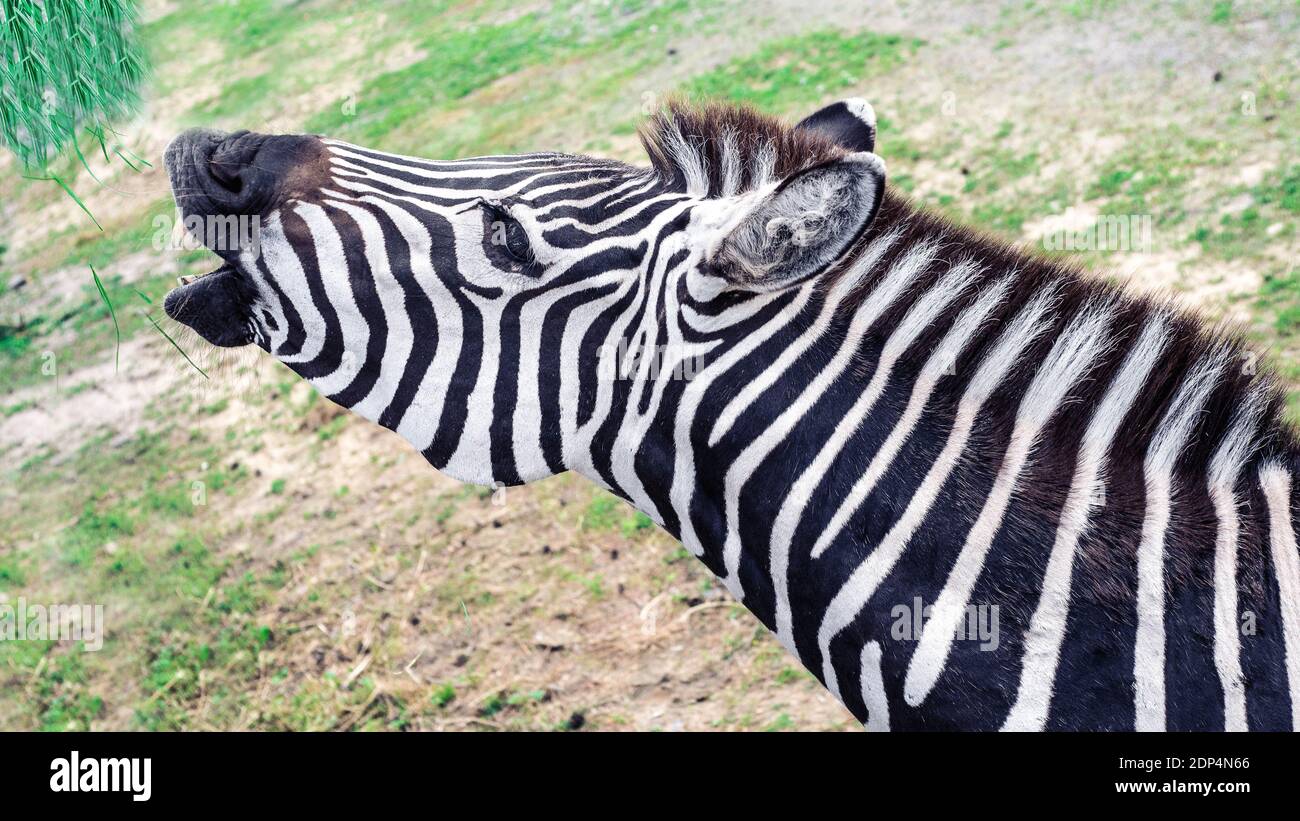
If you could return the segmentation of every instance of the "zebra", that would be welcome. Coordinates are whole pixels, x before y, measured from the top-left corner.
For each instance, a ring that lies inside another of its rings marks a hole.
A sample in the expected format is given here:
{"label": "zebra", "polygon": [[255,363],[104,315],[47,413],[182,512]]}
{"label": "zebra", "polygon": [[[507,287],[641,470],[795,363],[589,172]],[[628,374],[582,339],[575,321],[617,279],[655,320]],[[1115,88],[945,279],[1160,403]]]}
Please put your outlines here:
{"label": "zebra", "polygon": [[[404,437],[438,470],[464,482],[506,487],[573,470],[623,498],[683,543],[870,730],[1295,730],[1300,723],[1300,559],[1295,536],[1297,444],[1283,414],[1283,388],[1236,335],[1172,305],[954,223],[887,186],[871,105],[857,98],[835,102],[793,125],[744,106],[671,100],[639,127],[647,165],[555,152],[438,161],[387,153],[324,137],[188,130],[170,143],[164,158],[176,201],[184,215],[257,217],[257,249],[203,237],[225,264],[169,293],[165,313],[217,346],[257,345],[338,404]],[[967,616],[984,612],[996,629],[971,639]]]}

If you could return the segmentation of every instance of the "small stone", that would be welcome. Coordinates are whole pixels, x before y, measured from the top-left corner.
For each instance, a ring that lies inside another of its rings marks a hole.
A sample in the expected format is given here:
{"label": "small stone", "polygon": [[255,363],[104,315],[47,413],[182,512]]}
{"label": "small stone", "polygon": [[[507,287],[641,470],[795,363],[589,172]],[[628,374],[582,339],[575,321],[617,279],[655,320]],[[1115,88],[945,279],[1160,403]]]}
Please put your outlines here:
{"label": "small stone", "polygon": [[559,652],[578,643],[579,637],[575,631],[559,628],[549,628],[536,632],[533,639],[535,645],[550,652]]}

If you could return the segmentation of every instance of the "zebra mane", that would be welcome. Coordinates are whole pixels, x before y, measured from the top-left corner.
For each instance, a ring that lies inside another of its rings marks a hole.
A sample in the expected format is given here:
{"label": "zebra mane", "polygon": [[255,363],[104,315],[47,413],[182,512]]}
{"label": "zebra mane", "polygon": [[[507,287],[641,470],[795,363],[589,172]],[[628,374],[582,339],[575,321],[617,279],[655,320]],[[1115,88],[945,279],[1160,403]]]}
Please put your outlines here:
{"label": "zebra mane", "polygon": [[730,196],[759,188],[801,170],[841,158],[850,152],[822,133],[793,127],[778,118],[761,113],[749,107],[717,102],[695,104],[680,98],[670,98],[661,109],[640,126],[639,135],[654,171],[667,185],[695,196],[710,197]]}
{"label": "zebra mane", "polygon": [[[918,204],[890,186],[875,220],[854,246],[821,281],[827,289],[853,269],[853,263],[875,239],[894,231],[899,235],[888,258],[922,242],[935,242],[938,249],[919,281],[930,281],[965,259],[977,261],[988,271],[1015,271],[1014,285],[1005,300],[1003,321],[1035,295],[1051,289],[1059,293],[1054,312],[1059,326],[1091,305],[1109,305],[1122,340],[1133,341],[1149,319],[1161,317],[1169,326],[1169,341],[1151,385],[1138,403],[1141,434],[1130,440],[1145,442],[1173,400],[1175,391],[1195,365],[1207,357],[1218,357],[1225,365],[1215,374],[1214,389],[1194,423],[1198,433],[1179,456],[1183,468],[1207,470],[1221,440],[1235,430],[1244,413],[1253,419],[1251,443],[1237,442],[1233,449],[1234,465],[1277,457],[1300,463],[1297,432],[1284,416],[1285,384],[1249,347],[1240,331],[1228,324],[1212,322],[1164,297],[1138,294],[1122,284],[1085,271],[1080,265],[957,223]],[[851,153],[821,132],[799,128],[746,106],[717,102],[694,103],[680,98],[671,98],[638,129],[654,173],[668,186],[701,197],[733,196]],[[1091,375],[1092,390],[1075,401],[1089,401],[1123,362],[1117,349]],[[870,292],[870,282],[859,282],[850,306]],[[998,408],[994,400],[994,416],[1013,417],[1014,405]],[[1129,453],[1126,457],[1140,461],[1142,453]]]}
{"label": "zebra mane", "polygon": [[[1163,316],[1170,327],[1169,342],[1152,385],[1141,400],[1143,428],[1151,428],[1163,416],[1183,378],[1205,357],[1216,356],[1226,364],[1216,373],[1214,391],[1194,423],[1198,433],[1179,458],[1184,467],[1206,469],[1223,437],[1228,435],[1244,404],[1254,420],[1251,448],[1243,444],[1234,450],[1248,449],[1256,462],[1270,454],[1295,460],[1297,436],[1283,415],[1285,392],[1282,381],[1255,356],[1235,328],[1213,324],[1192,311],[1177,308],[1170,299],[1134,294],[1129,288],[1087,272],[1074,263],[1010,243],[979,230],[960,225],[917,204],[891,186],[876,219],[823,284],[828,288],[853,267],[852,263],[874,239],[894,230],[901,234],[895,248],[904,249],[932,240],[939,249],[922,280],[937,276],[963,259],[974,259],[991,271],[1017,271],[1014,288],[1005,303],[1007,312],[1047,289],[1060,291],[1055,311],[1060,324],[1090,305],[1109,304],[1124,338],[1134,338],[1148,319]],[[639,130],[654,173],[669,186],[696,196],[715,197],[736,195],[846,155],[850,152],[819,132],[799,128],[745,106],[714,102],[698,104],[672,97]],[[1120,367],[1122,357],[1116,352],[1091,377],[1096,388]],[[993,415],[1012,416],[1015,408],[1008,406]],[[870,290],[866,281],[857,289],[859,298]],[[1141,460],[1139,452],[1127,457]]]}

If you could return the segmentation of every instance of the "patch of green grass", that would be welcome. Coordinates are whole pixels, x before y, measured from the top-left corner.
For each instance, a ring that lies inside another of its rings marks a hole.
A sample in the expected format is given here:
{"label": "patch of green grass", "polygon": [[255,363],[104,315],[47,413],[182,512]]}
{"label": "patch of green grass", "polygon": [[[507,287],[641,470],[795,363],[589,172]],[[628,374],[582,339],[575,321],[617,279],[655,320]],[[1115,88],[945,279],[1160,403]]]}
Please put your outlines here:
{"label": "patch of green grass", "polygon": [[[426,56],[411,64],[369,80],[356,95],[354,107],[340,99],[307,121],[306,129],[374,145],[437,112],[455,106],[457,102],[503,78],[534,67],[592,58],[602,61],[604,76],[621,76],[625,67],[619,55],[643,53],[629,45],[651,37],[662,38],[678,16],[695,7],[687,0],[654,3],[643,0],[619,0],[598,5],[566,0],[539,10],[518,14],[493,14],[490,7],[475,20],[447,20],[446,25],[424,26],[424,36],[417,41]],[[482,146],[482,136],[450,131],[425,134],[420,150],[431,156],[457,156],[476,143],[480,150],[506,150],[506,146]],[[509,107],[511,122],[518,123],[527,108],[518,101]],[[597,96],[607,90],[594,71],[588,94]],[[532,98],[539,108],[554,99]],[[423,15],[413,25],[437,18]]]}
{"label": "patch of green grass", "polygon": [[621,508],[623,504],[618,498],[606,493],[600,493],[590,502],[584,512],[581,525],[584,530],[598,531],[611,530],[618,526],[621,516]]}
{"label": "patch of green grass", "polygon": [[506,700],[507,706],[517,707],[546,700],[549,694],[544,690],[533,690],[531,691],[516,692],[509,695]]}
{"label": "patch of green grass", "polygon": [[503,694],[497,693],[489,696],[484,700],[483,704],[477,713],[482,717],[489,718],[501,712],[507,706],[505,698]]}
{"label": "patch of green grass", "polygon": [[1240,187],[1225,192],[1227,196],[1248,195],[1252,204],[1238,211],[1222,215],[1216,223],[1203,223],[1197,226],[1189,236],[1189,240],[1200,244],[1206,253],[1221,259],[1251,257],[1266,245],[1294,235],[1296,228],[1295,214],[1300,213],[1300,164],[1279,171],[1260,184],[1247,188]]}
{"label": "patch of green grass", "polygon": [[25,400],[10,405],[4,406],[0,411],[5,418],[12,416],[36,406],[35,400]]}
{"label": "patch of green grass", "polygon": [[176,206],[172,196],[165,196],[151,202],[124,224],[112,226],[110,230],[92,232],[85,230],[71,236],[71,242],[59,264],[68,266],[84,268],[87,262],[98,265],[120,258],[130,253],[160,248],[170,241],[172,225],[176,214]]}
{"label": "patch of green grass", "polygon": [[135,721],[144,728],[151,731],[185,729],[191,725],[197,700],[206,696],[211,709],[224,721],[234,720],[249,693],[240,686],[243,679],[257,673],[259,655],[271,641],[270,629],[245,623],[220,627],[212,641],[182,640],[157,634],[149,642],[149,662],[140,689],[145,695],[135,706]]}
{"label": "patch of green grass", "polygon": [[780,732],[794,729],[795,725],[793,720],[788,714],[782,713],[763,729],[767,732]]}
{"label": "patch of green grass", "polygon": [[653,520],[647,515],[640,511],[634,511],[632,515],[624,519],[620,527],[622,534],[626,537],[632,537],[646,530],[651,530],[654,526]]}
{"label": "patch of green grass", "polygon": [[1171,126],[1143,139],[1130,141],[1125,148],[1102,164],[1095,180],[1086,186],[1082,194],[1084,200],[1097,200],[1100,213],[1112,215],[1151,215],[1157,227],[1172,225],[1184,220],[1183,202],[1186,186],[1190,179],[1186,169],[1203,164],[1216,156],[1218,149],[1214,142],[1192,137],[1176,126]]}
{"label": "patch of green grass", "polygon": [[318,429],[317,433],[319,441],[326,442],[336,437],[351,422],[351,417],[345,413],[340,414],[324,424]]}
{"label": "patch of green grass", "polygon": [[778,673],[776,677],[777,682],[784,685],[791,684],[805,679],[809,677],[809,673],[804,670],[791,667],[784,667]]}
{"label": "patch of green grass", "polygon": [[[52,308],[49,313],[25,317],[22,325],[17,326],[0,323],[0,383],[16,388],[42,382],[57,384],[64,376],[96,361],[116,345],[119,331],[124,342],[150,326],[143,313],[133,307],[140,303],[136,290],[162,295],[173,284],[170,276],[154,275],[127,285],[120,273],[113,273],[111,265],[102,268],[101,282],[108,302],[101,296],[89,269],[81,265],[84,275],[79,295]],[[101,251],[90,252],[89,257],[110,259],[119,252],[110,247]],[[108,303],[118,307],[116,324]],[[132,306],[132,310],[123,310],[124,306]]]}
{"label": "patch of green grass", "polygon": [[971,213],[974,223],[980,227],[993,229],[1014,236],[1019,236],[1022,232],[1023,227],[1029,216],[1028,212],[1017,206],[998,203],[984,203],[974,207]]}
{"label": "patch of green grass", "polygon": [[430,698],[431,702],[437,707],[441,709],[447,707],[456,697],[456,692],[454,687],[448,683],[444,683],[434,688]]}
{"label": "patch of green grass", "polygon": [[63,553],[65,561],[74,566],[87,567],[99,552],[111,541],[133,536],[136,526],[129,506],[120,502],[98,511],[92,502],[88,502],[73,526],[63,533]]}
{"label": "patch of green grass", "polygon": [[1063,5],[1063,9],[1071,16],[1078,19],[1090,19],[1098,16],[1105,11],[1116,6],[1118,0],[1072,0]]}
{"label": "patch of green grass", "polygon": [[184,5],[159,18],[141,26],[141,36],[156,51],[155,60],[172,61],[183,64],[184,49],[192,47],[194,33],[201,33],[205,40],[220,42],[225,60],[234,61],[262,51],[275,49],[291,34],[300,31],[328,10],[315,3],[286,4],[281,0],[233,0],[225,2]]}
{"label": "patch of green grass", "polygon": [[590,501],[584,511],[582,519],[582,529],[589,531],[619,531],[624,537],[631,538],[654,527],[654,522],[649,516],[633,509],[620,499],[606,492],[600,491]]}
{"label": "patch of green grass", "polygon": [[1290,338],[1300,334],[1300,269],[1293,269],[1283,274],[1265,274],[1259,292],[1257,303],[1260,308],[1274,316],[1273,329],[1282,338]]}
{"label": "patch of green grass", "polygon": [[80,647],[72,647],[58,654],[51,652],[54,643],[35,642],[45,645],[42,654],[48,663],[43,668],[38,664],[34,670],[36,674],[32,689],[35,697],[34,709],[39,716],[38,725],[42,731],[87,731],[92,721],[102,713],[104,705],[102,697],[89,693],[83,651]]}
{"label": "patch of green grass", "polygon": [[[1265,272],[1254,306],[1257,314],[1270,321],[1262,343],[1275,350],[1289,350],[1300,344],[1300,268],[1292,268],[1288,270]],[[1291,387],[1300,384],[1300,362],[1289,356],[1273,356],[1270,362]],[[1300,391],[1292,387],[1288,394],[1287,411],[1290,418],[1294,421],[1300,420]]]}
{"label": "patch of green grass", "polygon": [[1259,205],[1274,205],[1281,210],[1294,214],[1300,214],[1300,163],[1285,169],[1279,169],[1277,173],[1249,190],[1253,197]]}
{"label": "patch of green grass", "polygon": [[689,96],[725,99],[751,103],[766,111],[783,110],[823,102],[826,98],[859,85],[872,74],[897,66],[922,45],[922,40],[867,32],[853,34],[829,29],[768,42],[754,52],[694,78],[683,89]]}
{"label": "patch of green grass", "polygon": [[606,596],[605,583],[603,578],[598,574],[590,576],[585,576],[566,569],[559,572],[560,577],[566,581],[574,582],[582,586],[593,599],[600,600]]}
{"label": "patch of green grass", "polygon": [[996,192],[1004,185],[1035,173],[1038,168],[1038,158],[1035,152],[1020,154],[998,148],[986,154],[977,170],[967,176],[963,189],[964,194],[974,193],[991,194]]}
{"label": "patch of green grass", "polygon": [[508,711],[520,710],[528,705],[544,701],[549,699],[549,694],[544,690],[533,690],[512,692],[503,691],[492,694],[485,698],[478,712],[479,717],[491,718]]}
{"label": "patch of green grass", "polygon": [[17,556],[10,555],[0,558],[0,589],[22,588],[26,583],[26,575],[22,569]]}

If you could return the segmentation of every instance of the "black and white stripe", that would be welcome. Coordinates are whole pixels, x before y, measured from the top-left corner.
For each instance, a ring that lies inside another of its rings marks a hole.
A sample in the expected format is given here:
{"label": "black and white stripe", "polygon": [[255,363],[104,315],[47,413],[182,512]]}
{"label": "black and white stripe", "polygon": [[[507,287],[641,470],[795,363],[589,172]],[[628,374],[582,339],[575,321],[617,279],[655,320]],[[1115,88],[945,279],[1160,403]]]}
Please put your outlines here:
{"label": "black and white stripe", "polygon": [[[918,212],[893,194],[870,202],[875,119],[857,102],[819,113],[793,130],[745,110],[671,108],[647,130],[652,169],[554,153],[438,162],[391,155],[328,140],[329,182],[282,204],[264,232],[261,258],[244,262],[257,287],[258,342],[336,401],[402,434],[437,468],[468,482],[515,484],[574,469],[627,499],[680,538],[869,728],[1076,729],[1279,729],[1300,723],[1300,562],[1294,530],[1296,450],[1272,380],[1241,368],[1239,344],[1182,315]],[[802,196],[833,196],[860,180],[866,227],[814,275],[795,281],[736,278],[719,263],[746,217],[770,206],[795,176],[854,162],[852,183],[819,182]],[[494,249],[486,203],[502,203],[536,257],[517,270]],[[998,606],[1002,637],[996,650],[956,639],[971,605]],[[918,597],[932,606],[919,637],[896,638],[894,611]],[[609,365],[616,350],[645,353]]]}

